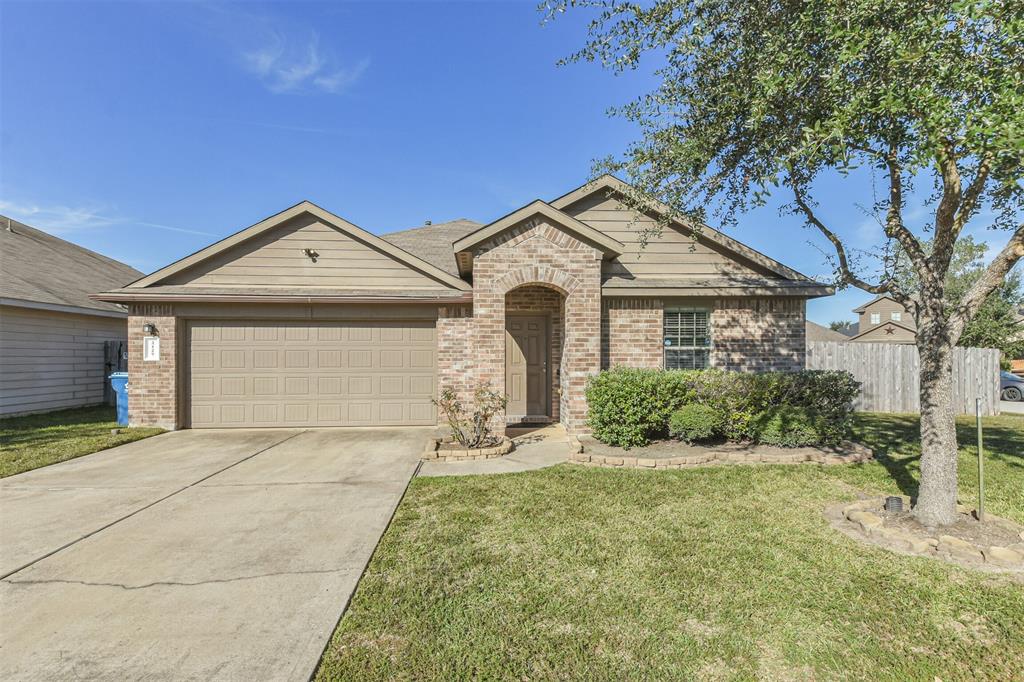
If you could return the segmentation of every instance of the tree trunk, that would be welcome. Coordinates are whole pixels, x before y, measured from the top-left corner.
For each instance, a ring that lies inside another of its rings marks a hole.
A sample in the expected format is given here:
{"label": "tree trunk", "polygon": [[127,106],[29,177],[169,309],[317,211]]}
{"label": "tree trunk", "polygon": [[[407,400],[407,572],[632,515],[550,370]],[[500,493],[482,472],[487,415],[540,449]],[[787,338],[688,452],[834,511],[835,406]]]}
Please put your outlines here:
{"label": "tree trunk", "polygon": [[958,484],[958,453],[953,395],[952,359],[954,345],[949,337],[947,322],[941,316],[937,319],[921,320],[917,343],[920,356],[920,432],[922,453],[920,463],[920,486],[914,514],[919,521],[927,526],[943,526],[955,522]]}

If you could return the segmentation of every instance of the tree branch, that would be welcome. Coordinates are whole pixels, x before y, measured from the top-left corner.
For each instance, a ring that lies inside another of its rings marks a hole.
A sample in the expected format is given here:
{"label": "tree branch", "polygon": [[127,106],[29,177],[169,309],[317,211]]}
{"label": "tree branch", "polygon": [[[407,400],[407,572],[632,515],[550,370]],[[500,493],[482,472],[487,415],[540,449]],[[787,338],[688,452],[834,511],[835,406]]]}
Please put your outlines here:
{"label": "tree branch", "polygon": [[961,177],[957,167],[953,142],[947,139],[943,142],[941,150],[936,154],[936,165],[943,184],[943,193],[936,211],[934,242],[931,258],[935,266],[934,270],[944,275],[953,253],[953,248],[959,232],[955,227],[955,217],[961,205],[962,195]]}
{"label": "tree branch", "polygon": [[964,193],[960,207],[954,219],[954,240],[960,232],[975,212],[989,176],[994,159],[992,152],[987,151],[982,157],[975,177]]}
{"label": "tree branch", "polygon": [[871,284],[855,275],[850,268],[845,248],[841,240],[835,233],[825,226],[810,207],[797,183],[791,179],[790,185],[795,197],[795,202],[805,216],[808,222],[819,230],[833,245],[837,254],[839,265],[841,283],[850,284],[870,293],[879,294],[888,294],[900,302],[906,304],[908,297],[897,285],[893,278],[878,284]]}
{"label": "tree branch", "polygon": [[885,233],[889,238],[897,240],[907,254],[916,269],[920,278],[924,279],[926,268],[926,256],[918,240],[905,226],[902,220],[902,169],[899,163],[896,150],[894,146],[883,156],[886,165],[890,183],[889,202],[885,225]]}
{"label": "tree branch", "polygon": [[954,342],[958,340],[967,324],[971,321],[991,292],[1001,284],[1012,267],[1024,257],[1024,224],[1020,224],[1009,241],[979,278],[971,287],[954,310],[950,318],[950,335]]}

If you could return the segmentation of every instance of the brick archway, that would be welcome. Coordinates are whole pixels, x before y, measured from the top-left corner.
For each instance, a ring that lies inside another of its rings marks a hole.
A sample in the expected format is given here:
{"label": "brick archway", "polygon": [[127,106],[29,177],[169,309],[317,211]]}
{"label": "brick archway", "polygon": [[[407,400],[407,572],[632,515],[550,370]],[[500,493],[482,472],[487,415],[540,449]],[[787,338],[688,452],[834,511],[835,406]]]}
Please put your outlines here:
{"label": "brick archway", "polygon": [[476,379],[489,384],[502,393],[506,392],[505,377],[506,293],[530,285],[550,287],[560,292],[564,298],[562,354],[559,383],[559,420],[571,432],[579,433],[585,430],[587,412],[585,390],[587,379],[600,371],[601,321],[601,252],[555,226],[541,221],[534,221],[522,229],[483,245],[474,254],[473,276],[474,292],[473,315],[475,332],[472,352],[477,361]]}

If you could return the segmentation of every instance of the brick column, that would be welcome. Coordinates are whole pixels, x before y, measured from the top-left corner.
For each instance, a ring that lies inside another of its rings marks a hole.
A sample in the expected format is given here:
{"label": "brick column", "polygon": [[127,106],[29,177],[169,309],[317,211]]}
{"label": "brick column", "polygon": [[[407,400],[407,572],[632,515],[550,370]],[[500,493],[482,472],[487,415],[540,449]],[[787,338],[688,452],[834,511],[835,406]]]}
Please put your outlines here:
{"label": "brick column", "polygon": [[[454,388],[463,404],[470,404],[476,381],[476,359],[473,352],[473,328],[472,307],[467,305],[452,305],[439,308],[436,331],[437,341],[438,393],[445,388]],[[438,414],[439,423],[443,422],[443,416]]]}
{"label": "brick column", "polygon": [[[169,305],[132,305],[129,310],[128,325],[128,373],[129,421],[132,426],[156,426],[171,430],[181,427],[178,412],[177,342],[179,330],[173,307]],[[143,361],[143,325],[147,323],[155,324],[160,341],[160,357],[158,361]]]}

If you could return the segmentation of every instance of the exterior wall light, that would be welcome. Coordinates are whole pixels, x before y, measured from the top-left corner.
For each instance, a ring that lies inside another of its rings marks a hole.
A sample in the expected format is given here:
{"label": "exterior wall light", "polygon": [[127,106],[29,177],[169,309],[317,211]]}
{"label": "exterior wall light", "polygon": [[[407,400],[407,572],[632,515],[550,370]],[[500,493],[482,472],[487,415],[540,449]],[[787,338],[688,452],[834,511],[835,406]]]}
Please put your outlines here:
{"label": "exterior wall light", "polygon": [[153,323],[145,323],[143,326],[143,333],[150,336],[157,335],[157,329]]}

